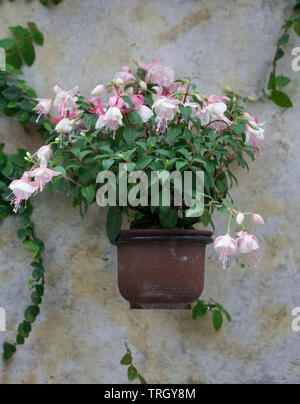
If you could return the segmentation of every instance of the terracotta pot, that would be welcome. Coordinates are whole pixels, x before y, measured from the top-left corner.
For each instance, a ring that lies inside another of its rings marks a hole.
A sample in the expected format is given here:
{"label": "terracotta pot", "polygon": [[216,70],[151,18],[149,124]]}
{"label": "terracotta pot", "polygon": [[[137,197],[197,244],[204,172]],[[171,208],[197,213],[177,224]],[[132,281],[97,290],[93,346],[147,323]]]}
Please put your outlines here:
{"label": "terracotta pot", "polygon": [[212,242],[212,233],[208,231],[184,230],[131,230],[122,231],[117,242],[118,250],[118,282],[121,295],[129,302],[132,309],[190,309],[193,302],[202,295],[204,284],[205,254],[206,245]]}

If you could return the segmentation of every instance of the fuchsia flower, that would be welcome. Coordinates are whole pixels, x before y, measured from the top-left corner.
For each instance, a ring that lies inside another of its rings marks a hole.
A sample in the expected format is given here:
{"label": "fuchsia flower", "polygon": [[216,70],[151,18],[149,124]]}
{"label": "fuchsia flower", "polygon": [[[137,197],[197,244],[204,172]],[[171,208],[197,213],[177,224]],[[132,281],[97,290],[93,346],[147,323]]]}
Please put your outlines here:
{"label": "fuchsia flower", "polygon": [[214,248],[215,246],[216,251],[220,253],[220,259],[223,264],[223,269],[226,269],[226,265],[228,258],[229,255],[233,255],[237,253],[238,249],[237,241],[234,239],[228,234],[223,236],[218,237],[215,241]]}
{"label": "fuchsia flower", "polygon": [[62,90],[59,86],[55,86],[54,90],[56,94],[56,97],[54,101],[54,105],[58,112],[61,116],[66,117],[70,114],[74,113],[77,109],[78,108],[77,104],[78,98],[76,95],[78,91],[78,86],[77,86],[73,89],[68,91]]}
{"label": "fuchsia flower", "polygon": [[227,106],[226,102],[230,99],[227,97],[220,97],[213,95],[208,100],[204,105],[203,108],[199,108],[198,112],[198,116],[200,119],[203,126],[207,126],[210,122],[217,121],[224,121],[222,122],[214,122],[213,126],[211,126],[217,133],[225,129],[226,129],[226,125],[230,125],[233,123],[224,115],[227,110]]}
{"label": "fuchsia flower", "polygon": [[58,133],[63,134],[70,133],[73,129],[73,125],[72,127],[71,122],[69,118],[63,118],[57,125],[55,129]]}
{"label": "fuchsia flower", "polygon": [[47,116],[50,112],[52,107],[52,103],[53,103],[52,99],[37,99],[39,102],[33,110],[38,112],[38,117],[37,122],[38,122],[42,115]]}
{"label": "fuchsia flower", "polygon": [[96,124],[96,129],[103,129],[101,128],[106,127],[109,129],[114,132],[114,137],[117,130],[120,126],[123,126],[123,116],[121,111],[118,107],[114,106],[115,107],[111,107],[106,111],[105,115],[100,115],[100,116]]}
{"label": "fuchsia flower", "polygon": [[178,109],[178,105],[180,101],[176,99],[172,99],[164,96],[158,96],[160,97],[156,97],[156,100],[153,105],[152,108],[157,116],[156,120],[158,125],[158,129],[157,127],[158,132],[165,132],[167,128],[169,122],[173,120],[175,116]]}
{"label": "fuchsia flower", "polygon": [[34,185],[42,192],[45,186],[45,185],[51,181],[52,181],[52,178],[56,176],[61,175],[62,174],[58,172],[47,167],[47,161],[45,157],[41,157],[40,166],[35,169],[27,173],[28,178],[29,177],[34,178]]}
{"label": "fuchsia flower", "polygon": [[255,148],[260,148],[264,139],[264,129],[262,128],[263,124],[264,123],[260,124],[258,119],[254,117],[245,112],[244,117],[250,123],[246,124],[245,134],[246,136],[246,144],[254,147]]}
{"label": "fuchsia flower", "polygon": [[259,248],[259,241],[257,237],[244,231],[242,231],[238,233],[238,237],[237,241],[239,250],[240,253],[245,254],[250,253],[253,263],[256,264],[258,257],[257,253],[256,252]]}
{"label": "fuchsia flower", "polygon": [[131,73],[129,67],[127,66],[123,66],[121,72],[117,72],[114,77],[114,80],[119,81],[117,80],[121,80],[125,85],[132,81],[135,81],[136,79],[135,75]]}
{"label": "fuchsia flower", "polygon": [[97,115],[104,115],[105,113],[105,111],[102,102],[100,98],[93,98],[88,101],[92,106],[91,110],[88,111],[90,112]]}
{"label": "fuchsia flower", "polygon": [[21,179],[17,180],[15,180],[9,185],[9,189],[12,191],[15,196],[11,203],[15,205],[14,211],[16,214],[18,210],[20,205],[23,200],[28,200],[31,195],[37,191],[38,187],[35,183],[32,183],[27,173],[24,173],[24,174]]}
{"label": "fuchsia flower", "polygon": [[174,83],[175,79],[175,73],[172,67],[165,65],[161,65],[162,59],[158,59],[153,64],[149,64],[142,62],[139,63],[139,66],[143,69],[147,71],[146,77],[145,78],[145,82],[148,83],[156,84],[159,86],[167,88],[171,87]]}
{"label": "fuchsia flower", "polygon": [[34,156],[36,156],[38,160],[41,160],[42,156],[43,157],[47,160],[49,160],[51,157],[53,153],[52,149],[50,145],[46,145],[44,146],[43,146],[36,152]]}
{"label": "fuchsia flower", "polygon": [[116,107],[120,110],[122,109],[125,103],[123,99],[120,97],[119,97],[114,96],[109,99],[109,107],[114,108],[112,107]]}

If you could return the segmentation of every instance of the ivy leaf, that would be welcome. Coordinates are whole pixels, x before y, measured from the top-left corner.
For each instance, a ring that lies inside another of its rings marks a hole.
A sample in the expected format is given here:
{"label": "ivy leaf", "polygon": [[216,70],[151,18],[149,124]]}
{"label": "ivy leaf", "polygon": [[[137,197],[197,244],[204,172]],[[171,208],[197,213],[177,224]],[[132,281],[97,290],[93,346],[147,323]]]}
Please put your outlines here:
{"label": "ivy leaf", "polygon": [[294,27],[293,25],[294,30],[299,37],[300,35],[300,21],[298,20],[294,25]]}
{"label": "ivy leaf", "polygon": [[291,79],[283,75],[279,75],[281,76],[276,77],[276,84],[277,86],[283,88],[281,87],[285,87],[291,83]]}
{"label": "ivy leaf", "polygon": [[1,40],[0,41],[0,48],[3,48],[4,50],[8,50],[12,49],[16,47],[16,40],[13,38],[5,38]]}
{"label": "ivy leaf", "polygon": [[270,99],[277,105],[284,108],[289,108],[293,107],[293,104],[291,100],[287,94],[283,92],[277,90],[273,90],[271,94],[271,95]]}
{"label": "ivy leaf", "polygon": [[278,45],[281,46],[281,45],[285,45],[289,42],[290,36],[289,34],[284,34],[278,41]]}
{"label": "ivy leaf", "polygon": [[3,355],[3,359],[5,360],[9,360],[16,352],[16,347],[13,345],[5,342],[3,346],[3,351],[4,351]]}
{"label": "ivy leaf", "polygon": [[132,364],[132,356],[129,352],[125,354],[123,358],[122,358],[120,363],[121,365],[125,365],[128,366]]}
{"label": "ivy leaf", "polygon": [[280,48],[279,48],[276,53],[275,57],[274,61],[275,59],[275,63],[276,62],[282,58],[285,54],[285,52]]}
{"label": "ivy leaf", "polygon": [[32,66],[35,60],[35,50],[31,41],[29,40],[25,40],[22,44],[20,51],[23,58],[25,62],[28,66]]}
{"label": "ivy leaf", "polygon": [[131,365],[128,369],[128,380],[132,382],[133,381],[137,379],[138,375],[137,369],[133,366]]}
{"label": "ivy leaf", "polygon": [[213,313],[213,322],[215,330],[218,331],[222,328],[223,322],[223,317],[221,312],[217,310],[216,309]]}

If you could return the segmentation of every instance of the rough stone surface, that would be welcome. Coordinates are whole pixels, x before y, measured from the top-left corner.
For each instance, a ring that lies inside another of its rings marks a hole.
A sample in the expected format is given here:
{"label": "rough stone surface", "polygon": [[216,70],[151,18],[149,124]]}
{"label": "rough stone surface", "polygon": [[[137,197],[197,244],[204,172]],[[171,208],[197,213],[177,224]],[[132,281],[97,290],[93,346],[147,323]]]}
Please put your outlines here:
{"label": "rough stone surface", "polygon": [[[245,257],[232,259],[230,268],[223,273],[212,247],[208,248],[205,298],[213,298],[223,303],[233,315],[233,322],[218,333],[214,333],[210,319],[192,322],[190,311],[131,311],[117,291],[116,251],[107,241],[104,228],[105,212],[93,206],[83,221],[63,194],[52,198],[47,192],[35,198],[37,232],[46,244],[47,289],[41,315],[28,342],[8,364],[0,363],[0,384],[23,383],[127,383],[126,369],[119,365],[126,341],[132,348],[137,367],[150,383],[300,383],[299,333],[291,332],[291,310],[300,305],[299,287],[300,283],[299,220],[300,198],[299,189],[300,151],[299,120],[300,96],[298,91],[300,75],[291,71],[291,57],[287,56],[282,66],[294,78],[289,90],[296,106],[285,112],[264,100],[249,108],[266,122],[265,150],[249,174],[236,170],[241,187],[233,192],[237,205],[246,210],[258,210],[266,219],[266,227],[258,229],[258,235],[263,241],[258,269],[253,269]],[[0,36],[7,34],[8,26],[35,20],[45,34],[46,44],[37,51],[37,61],[33,68],[26,70],[26,78],[42,98],[49,95],[55,82],[67,88],[79,83],[82,92],[87,95],[95,84],[111,78],[112,73],[134,58],[150,61],[162,56],[181,74],[193,74],[200,77],[203,92],[220,94],[225,83],[241,92],[259,96],[266,79],[274,51],[273,45],[283,21],[289,14],[293,1],[271,0],[209,0],[163,0],[140,1],[66,0],[58,7],[43,8],[37,1],[18,1],[12,3],[5,1],[0,2],[1,17]],[[30,258],[16,237],[17,222],[11,217],[0,228],[0,307],[6,308],[8,333],[0,333],[0,342],[13,336],[30,296],[26,284],[30,276]],[[37,135],[24,133],[15,122],[1,116],[0,125],[1,140],[7,143],[6,150],[12,152],[18,147],[27,147],[33,152],[41,143]],[[220,217],[217,221],[218,234],[225,232],[225,222]],[[299,44],[299,38],[293,37],[288,53]]]}

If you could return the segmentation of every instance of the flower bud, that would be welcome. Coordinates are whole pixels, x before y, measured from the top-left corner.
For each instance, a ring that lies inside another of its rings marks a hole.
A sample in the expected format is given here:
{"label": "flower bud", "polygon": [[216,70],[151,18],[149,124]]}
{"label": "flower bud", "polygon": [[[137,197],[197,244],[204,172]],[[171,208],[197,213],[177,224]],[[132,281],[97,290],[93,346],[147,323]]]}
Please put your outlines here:
{"label": "flower bud", "polygon": [[238,214],[236,220],[238,224],[238,225],[242,225],[244,223],[245,217],[243,213],[242,212],[238,212],[240,213]]}
{"label": "flower bud", "polygon": [[256,103],[258,101],[256,97],[252,96],[247,96],[248,101],[252,103]]}
{"label": "flower bud", "polygon": [[101,95],[104,91],[105,89],[105,85],[103,84],[99,84],[101,85],[96,86],[94,90],[92,91],[91,95],[93,96],[97,96]]}
{"label": "flower bud", "polygon": [[227,93],[231,93],[232,95],[233,92],[232,88],[228,86],[225,86],[224,89]]}
{"label": "flower bud", "polygon": [[139,86],[143,89],[141,90],[147,90],[147,84],[143,81],[141,80],[139,84],[141,85]]}
{"label": "flower bud", "polygon": [[254,214],[252,217],[254,223],[258,225],[263,225],[265,224],[264,220],[261,215],[257,214]]}
{"label": "flower bud", "polygon": [[124,80],[120,78],[118,78],[114,80],[116,86],[120,86],[124,85]]}

